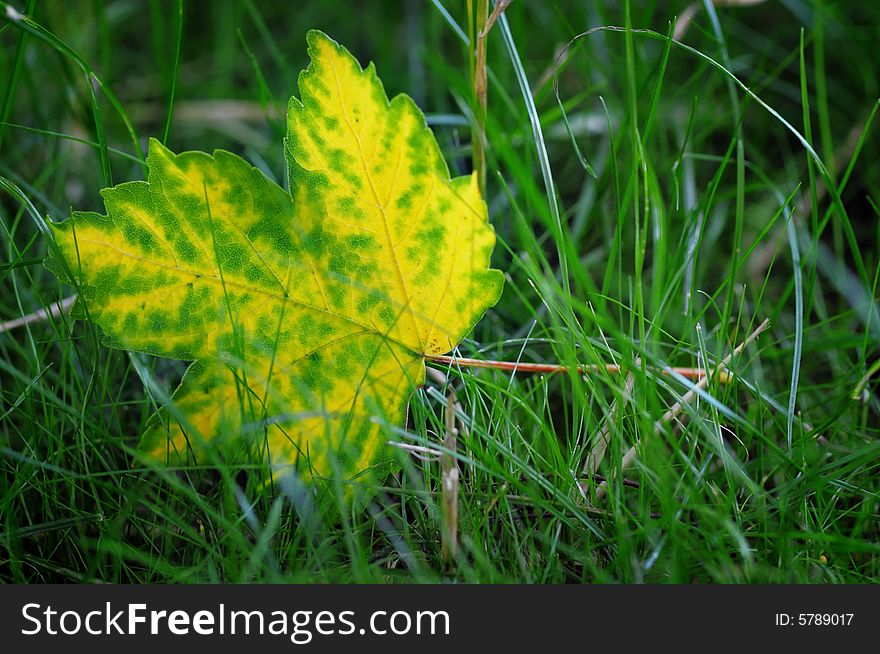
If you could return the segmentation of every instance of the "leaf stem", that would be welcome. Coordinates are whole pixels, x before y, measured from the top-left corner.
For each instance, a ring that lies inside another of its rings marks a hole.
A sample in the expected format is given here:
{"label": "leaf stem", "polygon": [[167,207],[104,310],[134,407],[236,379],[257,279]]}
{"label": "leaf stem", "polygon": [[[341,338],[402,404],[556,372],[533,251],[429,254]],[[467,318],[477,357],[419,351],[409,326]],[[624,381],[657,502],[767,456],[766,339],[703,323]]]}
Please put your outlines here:
{"label": "leaf stem", "polygon": [[[426,361],[449,366],[483,368],[512,371],[554,374],[568,372],[570,368],[560,364],[552,364],[488,360],[440,355],[426,356]],[[688,379],[704,379],[709,373],[705,368],[677,367],[667,367],[656,370],[662,374],[674,373]],[[618,364],[594,364],[579,366],[575,369],[578,374],[588,374],[604,371],[614,374],[627,370]],[[722,384],[728,384],[731,380],[731,374],[725,370],[718,370],[713,373]]]}

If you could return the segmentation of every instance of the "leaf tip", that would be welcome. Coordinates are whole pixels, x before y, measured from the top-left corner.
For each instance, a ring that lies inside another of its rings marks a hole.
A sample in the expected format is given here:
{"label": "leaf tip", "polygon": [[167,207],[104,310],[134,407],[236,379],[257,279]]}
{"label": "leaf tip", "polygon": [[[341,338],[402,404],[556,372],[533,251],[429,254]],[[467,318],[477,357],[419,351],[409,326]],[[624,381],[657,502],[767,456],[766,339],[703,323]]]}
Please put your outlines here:
{"label": "leaf tip", "polygon": [[332,47],[338,49],[342,47],[334,40],[321,30],[315,29],[310,29],[306,35],[309,56],[313,59],[323,51],[326,47]]}
{"label": "leaf tip", "polygon": [[150,136],[148,140],[148,149],[147,158],[148,160],[155,155],[161,156],[167,158],[171,151],[158,139],[156,137]]}

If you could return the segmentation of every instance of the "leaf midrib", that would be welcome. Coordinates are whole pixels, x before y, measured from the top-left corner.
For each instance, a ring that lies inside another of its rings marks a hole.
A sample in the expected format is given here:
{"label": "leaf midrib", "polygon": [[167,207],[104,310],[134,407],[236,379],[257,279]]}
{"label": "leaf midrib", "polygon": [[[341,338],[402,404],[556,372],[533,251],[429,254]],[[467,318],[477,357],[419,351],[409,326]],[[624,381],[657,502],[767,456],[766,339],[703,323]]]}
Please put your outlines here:
{"label": "leaf midrib", "polygon": [[[334,76],[342,114],[349,129],[357,144],[357,148],[365,178],[368,182],[375,201],[381,214],[386,239],[405,301],[404,307],[412,321],[415,334],[419,341],[419,350],[422,354],[426,349],[412,305],[411,299],[399,261],[389,227],[385,207],[379,197],[365,160],[363,147],[358,133],[354,128],[348,116],[338,75],[334,61],[330,59],[329,66]],[[395,182],[392,182],[392,191]],[[386,104],[391,104],[386,100]]]}

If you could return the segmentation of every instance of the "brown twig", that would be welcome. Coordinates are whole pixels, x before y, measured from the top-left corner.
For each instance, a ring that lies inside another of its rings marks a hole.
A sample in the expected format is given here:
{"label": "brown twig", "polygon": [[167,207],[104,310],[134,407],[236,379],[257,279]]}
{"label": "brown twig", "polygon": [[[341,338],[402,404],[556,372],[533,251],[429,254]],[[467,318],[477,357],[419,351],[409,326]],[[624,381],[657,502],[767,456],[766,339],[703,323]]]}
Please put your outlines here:
{"label": "brown twig", "polygon": [[472,75],[474,95],[477,104],[474,128],[472,134],[472,149],[473,169],[477,172],[480,189],[485,195],[486,169],[486,162],[485,151],[486,145],[485,122],[487,111],[487,98],[488,92],[486,43],[489,32],[504,10],[511,4],[512,0],[499,0],[495,5],[491,15],[488,15],[488,0],[478,0],[476,12],[476,36],[474,46],[474,55]]}
{"label": "brown twig", "polygon": [[478,182],[481,192],[485,197],[486,167],[485,149],[486,145],[485,122],[487,111],[487,88],[486,37],[483,30],[487,23],[488,5],[488,0],[477,0],[476,19],[476,37],[473,46],[473,59],[472,78],[474,97],[476,103],[472,136],[472,166],[478,177]]}
{"label": "brown twig", "polygon": [[509,6],[513,0],[499,0],[495,5],[493,10],[486,23],[479,35],[481,38],[485,38],[489,32],[501,15]]}
{"label": "brown twig", "polygon": [[[427,361],[453,367],[464,367],[487,368],[517,372],[538,373],[546,373],[551,374],[568,372],[570,368],[564,365],[475,359],[470,358],[440,355],[426,356]],[[674,373],[689,379],[703,379],[708,375],[704,368],[675,367],[657,369],[662,374]],[[603,371],[614,374],[622,372],[624,368],[617,364],[611,364],[597,365],[589,365],[579,366],[574,370],[579,374],[588,374]],[[717,380],[726,385],[731,379],[726,371],[722,370],[717,373]]]}

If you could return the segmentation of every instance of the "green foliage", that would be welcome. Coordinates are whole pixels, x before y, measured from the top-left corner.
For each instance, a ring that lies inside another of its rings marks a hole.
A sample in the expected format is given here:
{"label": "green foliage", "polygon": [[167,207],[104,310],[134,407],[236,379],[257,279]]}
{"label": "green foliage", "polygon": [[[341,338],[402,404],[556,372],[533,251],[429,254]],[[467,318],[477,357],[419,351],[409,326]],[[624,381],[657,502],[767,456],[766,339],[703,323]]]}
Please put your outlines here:
{"label": "green foliage", "polygon": [[[876,123],[880,8],[871,3],[789,1],[734,8],[702,4],[680,39],[697,54],[645,33],[604,30],[568,41],[596,25],[628,25],[665,35],[688,3],[513,3],[488,38],[487,204],[498,238],[492,264],[505,272],[505,293],[458,349],[462,356],[581,365],[619,363],[632,374],[542,375],[435,366],[410,402],[406,424],[382,426],[401,470],[374,489],[366,510],[326,511],[292,476],[274,485],[262,465],[132,466],[138,437],[185,373],[180,363],[102,347],[94,323],[59,317],[0,332],[0,576],[4,581],[260,581],[793,582],[864,582],[878,579],[878,413],[876,370],[880,198]],[[68,216],[70,206],[103,211],[99,188],[145,176],[145,135],[166,133],[175,150],[228,148],[282,187],[289,162],[278,144],[288,131],[284,102],[306,62],[301,36],[315,24],[375,64],[390,95],[404,90],[423,108],[453,177],[469,172],[474,115],[463,3],[373,3],[355,15],[348,3],[303,3],[293,15],[287,3],[185,3],[179,41],[175,3],[46,3],[20,7],[34,22],[7,20],[0,27],[0,144],[0,323],[19,318],[72,292],[39,265],[51,241],[39,226]],[[460,402],[457,460],[460,468],[459,557],[450,564],[442,557],[441,464],[448,387]],[[713,382],[672,422],[663,415],[693,384],[650,372],[662,365],[709,366],[725,357],[766,317],[772,327],[731,362],[732,384]],[[829,179],[793,133],[711,62],[730,71],[812,145]],[[605,443],[595,479],[583,467]]]}

